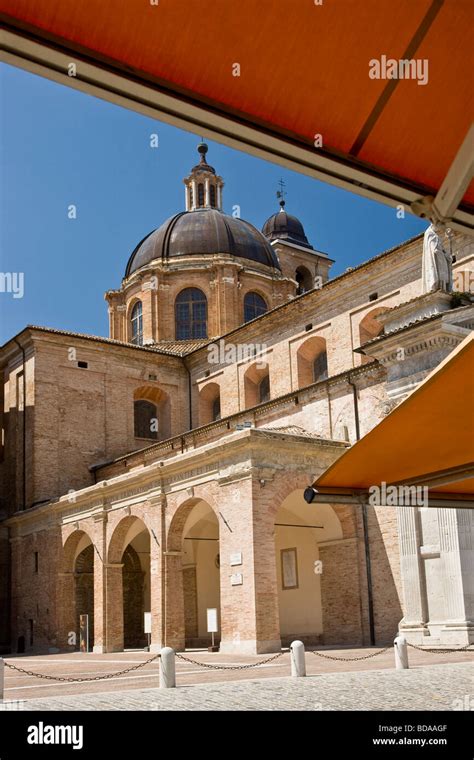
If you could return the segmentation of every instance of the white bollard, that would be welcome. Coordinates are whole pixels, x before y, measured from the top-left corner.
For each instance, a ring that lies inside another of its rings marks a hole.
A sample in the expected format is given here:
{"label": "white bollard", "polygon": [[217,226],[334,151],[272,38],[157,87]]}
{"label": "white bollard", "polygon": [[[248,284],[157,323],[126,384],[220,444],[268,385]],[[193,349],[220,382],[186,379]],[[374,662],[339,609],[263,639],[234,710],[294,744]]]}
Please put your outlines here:
{"label": "white bollard", "polygon": [[176,687],[175,656],[175,653],[173,649],[169,647],[165,647],[161,649],[160,664],[160,688],[171,688]]}
{"label": "white bollard", "polygon": [[3,702],[4,698],[4,676],[5,666],[4,659],[0,657],[0,702]]}
{"label": "white bollard", "polygon": [[403,635],[399,635],[395,638],[394,643],[395,665],[396,669],[409,669],[408,657],[407,642]]}
{"label": "white bollard", "polygon": [[291,677],[302,677],[306,676],[305,649],[303,642],[298,640],[293,642],[290,647],[291,671]]}

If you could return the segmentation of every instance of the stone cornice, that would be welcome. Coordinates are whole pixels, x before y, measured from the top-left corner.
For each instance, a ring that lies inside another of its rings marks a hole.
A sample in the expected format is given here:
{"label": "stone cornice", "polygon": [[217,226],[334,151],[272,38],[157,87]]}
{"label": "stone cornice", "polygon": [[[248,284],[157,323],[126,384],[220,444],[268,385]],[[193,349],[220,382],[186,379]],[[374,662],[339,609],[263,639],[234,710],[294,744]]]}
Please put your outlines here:
{"label": "stone cornice", "polygon": [[441,318],[414,326],[409,330],[398,332],[371,346],[369,355],[375,357],[380,364],[385,367],[401,362],[400,351],[403,350],[403,359],[424,351],[431,351],[441,348],[453,349],[465,338],[469,331],[465,328],[457,326],[445,321]]}
{"label": "stone cornice", "polygon": [[[238,467],[240,461],[242,474],[246,470],[246,477],[261,477],[262,467],[266,470],[271,464],[275,450],[284,453],[285,462],[289,467],[293,463],[300,466],[302,461],[307,464],[326,451],[342,452],[348,445],[342,442],[265,432],[253,429],[230,433],[220,440],[178,455],[166,461],[157,461],[77,491],[72,502],[70,493],[55,501],[14,514],[3,523],[17,531],[27,528],[30,533],[36,525],[43,529],[63,523],[70,523],[90,517],[99,521],[105,519],[109,511],[138,503],[152,501],[159,506],[167,493],[179,490],[218,478],[219,471],[225,469],[227,461]],[[243,461],[248,463],[244,468]]]}

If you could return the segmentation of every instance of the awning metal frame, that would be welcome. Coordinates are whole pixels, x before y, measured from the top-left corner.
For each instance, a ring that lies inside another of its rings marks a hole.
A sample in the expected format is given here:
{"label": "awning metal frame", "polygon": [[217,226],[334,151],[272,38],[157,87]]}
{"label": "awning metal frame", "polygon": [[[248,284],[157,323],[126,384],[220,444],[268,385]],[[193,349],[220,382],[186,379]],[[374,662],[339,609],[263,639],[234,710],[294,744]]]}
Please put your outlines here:
{"label": "awning metal frame", "polygon": [[[387,505],[374,505],[369,502],[370,493],[366,489],[324,489],[324,491],[319,491],[309,485],[304,494],[305,501],[309,504],[349,504],[359,506],[378,506],[390,508],[394,506],[402,508],[424,508],[419,506],[409,504]],[[437,494],[429,494],[427,508],[449,508],[474,509],[474,499],[468,495],[456,494]]]}

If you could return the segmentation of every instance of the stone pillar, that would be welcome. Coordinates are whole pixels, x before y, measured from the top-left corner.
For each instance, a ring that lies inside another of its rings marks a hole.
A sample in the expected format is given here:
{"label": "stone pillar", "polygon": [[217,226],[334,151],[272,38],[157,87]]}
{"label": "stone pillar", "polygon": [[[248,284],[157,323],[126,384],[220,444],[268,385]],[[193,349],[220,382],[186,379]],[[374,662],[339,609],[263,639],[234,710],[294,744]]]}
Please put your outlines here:
{"label": "stone pillar", "polygon": [[17,536],[10,539],[11,547],[11,574],[10,578],[11,588],[11,647],[13,652],[17,651],[18,636],[27,634],[22,627],[20,615],[21,601],[21,586],[22,582],[21,559],[21,538]]}
{"label": "stone pillar", "polygon": [[104,651],[109,652],[123,651],[124,647],[123,595],[123,563],[105,565],[105,600],[106,616],[105,620],[106,642],[106,647]]}
{"label": "stone pillar", "polygon": [[443,589],[446,614],[446,618],[440,632],[440,643],[451,646],[462,646],[474,641],[474,521],[472,510],[442,508],[438,510],[441,560],[443,564]]}
{"label": "stone pillar", "polygon": [[205,181],[205,206],[210,206],[210,181],[208,177]]}
{"label": "stone pillar", "polygon": [[[58,573],[57,582],[57,603],[58,617],[57,646],[61,648],[66,648],[71,646],[77,649],[79,641],[79,631],[77,630],[75,592],[75,575],[73,571]],[[73,631],[76,636],[76,643],[70,642],[69,635]]]}
{"label": "stone pillar", "polygon": [[422,642],[423,635],[426,630],[427,617],[426,612],[426,600],[423,574],[419,549],[420,543],[418,525],[418,507],[399,507],[397,511],[397,517],[400,551],[400,567],[404,605],[403,603],[404,615],[399,627],[407,634],[409,629],[415,633],[415,637],[406,635],[408,640]]}
{"label": "stone pillar", "polygon": [[94,637],[93,652],[102,653],[107,651],[106,644],[106,579],[105,574],[106,552],[106,531],[107,517],[104,513],[94,517],[94,523],[96,527],[93,538],[94,555]]}
{"label": "stone pillar", "polygon": [[164,604],[164,645],[179,651],[185,650],[185,625],[183,579],[182,560],[182,551],[169,551],[164,553],[165,575]]}
{"label": "stone pillar", "polygon": [[198,205],[198,201],[197,184],[196,180],[192,179],[192,185],[193,201],[191,210],[197,209]]}
{"label": "stone pillar", "polygon": [[152,516],[147,524],[150,534],[150,609],[152,621],[152,629],[150,641],[150,652],[159,652],[164,645],[164,612],[163,608],[164,586],[164,556],[161,548],[164,544],[164,518],[165,500],[161,498],[149,502],[150,506],[154,507]]}
{"label": "stone pillar", "polygon": [[[222,479],[222,519],[220,523],[220,538],[221,618],[222,634],[220,650],[227,653],[238,652],[256,654],[279,651],[281,647],[275,550],[273,500],[271,490],[262,488],[259,482],[254,483],[251,477],[234,481]],[[241,563],[235,564],[241,554]]]}

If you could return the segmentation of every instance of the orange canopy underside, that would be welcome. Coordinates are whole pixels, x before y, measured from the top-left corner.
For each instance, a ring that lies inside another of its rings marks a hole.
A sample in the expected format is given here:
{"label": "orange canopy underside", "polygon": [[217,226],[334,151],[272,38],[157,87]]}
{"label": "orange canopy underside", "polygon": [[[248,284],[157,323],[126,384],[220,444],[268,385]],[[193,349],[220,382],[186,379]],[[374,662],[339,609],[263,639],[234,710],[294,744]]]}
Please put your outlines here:
{"label": "orange canopy underside", "polygon": [[[57,42],[60,37],[68,49],[87,50],[93,60],[112,61],[127,72],[137,72],[177,92],[237,116],[241,120],[313,146],[314,134],[322,134],[325,151],[373,166],[383,175],[401,178],[408,186],[437,192],[467,132],[472,116],[472,36],[474,4],[469,0],[323,0],[322,6],[308,0],[159,0],[156,6],[145,0],[0,0],[0,9],[11,18],[11,26],[31,28],[42,38]],[[386,80],[369,78],[369,60],[383,55],[397,60],[409,57],[428,60],[429,83],[422,86],[411,80],[398,80],[395,86]],[[474,204],[474,184],[464,196],[464,204]],[[232,65],[240,63],[240,77],[232,76]]]}
{"label": "orange canopy underside", "polygon": [[[406,483],[422,478],[427,486],[441,474],[446,473],[447,482],[429,488],[436,493],[474,494],[474,479],[471,475],[474,464],[474,406],[473,402],[474,354],[474,337],[472,333],[435,371],[389,415],[336,461],[315,483],[314,487],[322,492],[327,488],[367,489],[382,482],[389,484]],[[464,470],[471,473],[456,480],[452,472]]]}

